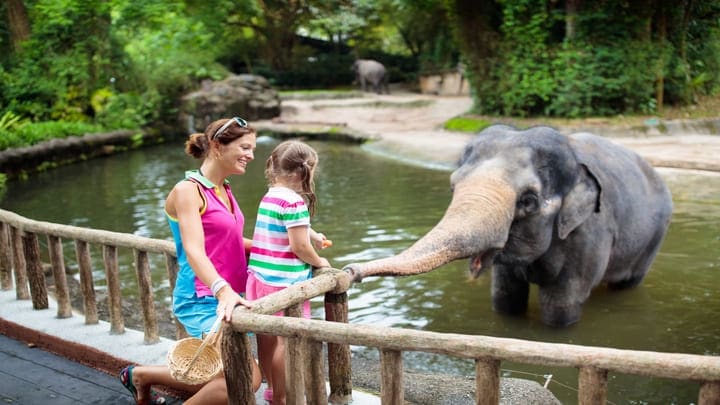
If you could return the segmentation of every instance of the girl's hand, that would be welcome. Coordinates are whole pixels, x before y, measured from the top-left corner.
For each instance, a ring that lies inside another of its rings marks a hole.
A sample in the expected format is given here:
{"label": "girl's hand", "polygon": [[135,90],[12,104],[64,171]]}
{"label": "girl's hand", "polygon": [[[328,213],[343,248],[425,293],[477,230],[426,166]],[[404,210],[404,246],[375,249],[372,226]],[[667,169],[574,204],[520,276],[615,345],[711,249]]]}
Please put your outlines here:
{"label": "girl's hand", "polygon": [[311,236],[314,246],[316,249],[321,250],[326,248],[332,246],[332,241],[328,239],[327,239],[325,235],[321,233],[315,233],[315,234]]}
{"label": "girl's hand", "polygon": [[331,267],[330,263],[329,262],[326,258],[321,257],[320,260],[320,266],[316,266],[319,268]]}
{"label": "girl's hand", "polygon": [[242,305],[248,308],[252,308],[252,303],[236,293],[228,286],[219,291],[218,298],[217,316],[220,317],[229,322],[231,319],[234,308],[238,305]]}

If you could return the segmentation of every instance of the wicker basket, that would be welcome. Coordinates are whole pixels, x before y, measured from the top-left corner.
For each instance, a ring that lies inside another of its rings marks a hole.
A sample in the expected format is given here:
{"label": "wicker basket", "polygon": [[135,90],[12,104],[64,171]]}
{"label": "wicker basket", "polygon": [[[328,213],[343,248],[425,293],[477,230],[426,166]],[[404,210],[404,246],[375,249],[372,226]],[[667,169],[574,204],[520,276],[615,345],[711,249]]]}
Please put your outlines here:
{"label": "wicker basket", "polygon": [[216,339],[219,333],[215,333],[216,326],[213,328],[204,340],[196,338],[185,338],[177,341],[169,350],[167,356],[168,364],[172,377],[180,382],[193,385],[201,384],[205,383],[222,371],[222,359],[219,351],[215,344]]}

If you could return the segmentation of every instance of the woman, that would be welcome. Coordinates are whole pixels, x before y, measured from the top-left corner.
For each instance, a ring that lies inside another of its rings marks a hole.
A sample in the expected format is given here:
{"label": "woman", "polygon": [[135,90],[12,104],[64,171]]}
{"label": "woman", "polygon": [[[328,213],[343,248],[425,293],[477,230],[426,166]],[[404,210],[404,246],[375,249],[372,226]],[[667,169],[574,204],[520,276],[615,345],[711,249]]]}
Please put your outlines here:
{"label": "woman", "polygon": [[[252,241],[243,237],[244,217],[231,191],[227,177],[246,173],[247,164],[253,160],[256,146],[256,131],[240,117],[215,121],[208,125],[204,133],[191,134],[185,144],[185,153],[203,161],[199,169],[186,172],[184,179],[176,184],[166,198],[165,211],[175,241],[179,270],[173,294],[173,309],[175,316],[183,325],[190,336],[200,338],[210,331],[218,316],[229,322],[234,307],[238,305],[251,306],[240,294],[244,293],[247,276],[247,257]],[[184,404],[227,404],[227,390],[222,373],[205,384],[193,386],[179,382],[172,377],[168,366],[128,366],[120,372],[121,382],[131,393],[138,404],[163,404],[164,399],[151,390],[151,386],[157,384],[194,393]],[[253,361],[253,390],[260,387],[261,375],[257,363]]]}

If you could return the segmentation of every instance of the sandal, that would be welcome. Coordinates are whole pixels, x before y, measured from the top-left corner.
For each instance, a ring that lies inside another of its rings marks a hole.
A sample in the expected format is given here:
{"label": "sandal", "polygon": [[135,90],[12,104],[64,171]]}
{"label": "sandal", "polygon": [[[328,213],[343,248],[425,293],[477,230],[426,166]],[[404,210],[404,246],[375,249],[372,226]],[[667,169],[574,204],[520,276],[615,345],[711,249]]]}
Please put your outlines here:
{"label": "sandal", "polygon": [[[131,365],[126,367],[122,369],[119,375],[119,378],[124,387],[131,393],[136,403],[139,404],[138,392],[132,381],[132,372],[135,366]],[[162,405],[166,403],[166,399],[154,390],[150,390],[150,405]]]}

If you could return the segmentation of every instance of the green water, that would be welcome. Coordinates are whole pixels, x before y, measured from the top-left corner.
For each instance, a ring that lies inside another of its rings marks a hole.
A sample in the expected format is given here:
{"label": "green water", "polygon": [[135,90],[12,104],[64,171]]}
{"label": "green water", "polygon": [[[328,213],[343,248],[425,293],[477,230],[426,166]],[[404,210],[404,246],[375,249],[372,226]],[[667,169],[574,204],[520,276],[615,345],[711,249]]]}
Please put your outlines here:
{"label": "green water", "polygon": [[[669,234],[650,273],[638,289],[622,292],[595,291],[585,307],[581,322],[567,329],[552,329],[540,324],[535,289],[528,314],[521,318],[502,317],[491,310],[488,274],[470,283],[466,276],[467,261],[454,262],[434,272],[407,278],[370,278],[350,289],[350,322],[435,331],[484,335],[639,350],[720,355],[720,176],[691,176],[663,172],[674,194],[675,210]],[[320,204],[313,226],[334,241],[333,247],[323,252],[337,269],[349,263],[388,256],[401,251],[431,228],[442,215],[450,199],[449,172],[413,166],[367,153],[360,146],[329,142],[312,143],[322,157],[316,185]],[[162,208],[165,195],[186,170],[198,164],[183,154],[181,143],[175,143],[84,162],[35,175],[28,181],[11,182],[0,206],[33,219],[134,234],[161,239],[171,239]],[[608,399],[613,404],[688,404],[697,402],[698,385],[694,383],[609,374]],[[265,159],[277,140],[260,138],[256,158],[245,176],[231,178],[233,190],[246,216],[246,234],[251,235],[257,202],[266,189],[262,173]],[[544,384],[546,375],[553,374],[548,387],[566,404],[576,403],[577,370],[502,363],[503,375],[532,379]],[[423,371],[473,375],[473,361],[406,352],[406,367]],[[151,258],[156,299],[165,306],[170,302],[163,257]],[[120,252],[124,294],[130,298],[136,289],[131,252]],[[98,288],[103,288],[104,272],[98,248],[92,251]],[[377,359],[377,350],[355,347],[354,355]],[[65,250],[67,267],[75,267],[74,249],[68,244]],[[319,303],[314,304],[314,316],[323,317]]]}

